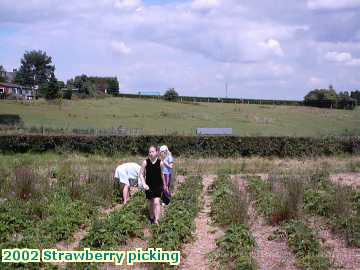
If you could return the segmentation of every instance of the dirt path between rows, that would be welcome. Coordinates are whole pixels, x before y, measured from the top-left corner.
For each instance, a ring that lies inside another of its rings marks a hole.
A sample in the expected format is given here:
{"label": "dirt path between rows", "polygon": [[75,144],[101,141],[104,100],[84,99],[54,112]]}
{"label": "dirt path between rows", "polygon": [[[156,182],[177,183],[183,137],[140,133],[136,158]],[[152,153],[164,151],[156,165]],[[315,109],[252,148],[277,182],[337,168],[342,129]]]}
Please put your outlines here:
{"label": "dirt path between rows", "polygon": [[334,269],[355,270],[360,270],[360,248],[347,247],[345,240],[340,237],[340,236],[333,233],[326,224],[325,218],[317,217],[307,217],[307,225],[314,230],[321,241],[321,244],[328,257],[334,266],[330,269]]}
{"label": "dirt path between rows", "polygon": [[201,270],[205,270],[210,269],[213,267],[209,261],[208,254],[216,249],[216,239],[221,236],[222,232],[217,228],[211,225],[210,211],[211,209],[211,198],[208,189],[212,184],[215,176],[203,176],[203,188],[202,195],[204,203],[203,206],[195,220],[196,228],[196,238],[195,242],[191,243],[185,244],[182,252],[183,258],[179,268],[180,269],[189,270],[187,269]]}
{"label": "dirt path between rows", "polygon": [[[251,202],[248,209],[249,218],[250,230],[256,241],[256,247],[252,255],[256,261],[258,265],[260,270],[296,270],[298,269],[295,265],[296,260],[294,255],[289,249],[286,240],[284,239],[273,240],[273,241],[268,240],[275,230],[280,227],[267,225],[265,219],[259,215],[258,215],[252,202]],[[238,176],[231,177],[239,184],[240,191],[246,192],[246,188],[247,184],[246,180]]]}
{"label": "dirt path between rows", "polygon": [[360,173],[342,173],[340,174],[332,175],[330,176],[330,180],[334,183],[335,183],[346,186],[350,186],[356,189],[360,189]]}

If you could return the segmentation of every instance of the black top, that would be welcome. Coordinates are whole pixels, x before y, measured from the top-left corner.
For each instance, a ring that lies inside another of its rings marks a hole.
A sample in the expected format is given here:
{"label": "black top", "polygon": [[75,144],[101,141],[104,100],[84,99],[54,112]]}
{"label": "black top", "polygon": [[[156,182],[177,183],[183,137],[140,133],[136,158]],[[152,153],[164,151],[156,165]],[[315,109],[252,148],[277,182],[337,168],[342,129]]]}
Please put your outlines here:
{"label": "black top", "polygon": [[159,159],[153,164],[149,158],[146,161],[146,179],[145,181],[147,185],[148,185],[150,189],[157,189],[162,188],[163,184],[162,178],[161,175],[161,168],[160,163],[161,165],[161,160]]}

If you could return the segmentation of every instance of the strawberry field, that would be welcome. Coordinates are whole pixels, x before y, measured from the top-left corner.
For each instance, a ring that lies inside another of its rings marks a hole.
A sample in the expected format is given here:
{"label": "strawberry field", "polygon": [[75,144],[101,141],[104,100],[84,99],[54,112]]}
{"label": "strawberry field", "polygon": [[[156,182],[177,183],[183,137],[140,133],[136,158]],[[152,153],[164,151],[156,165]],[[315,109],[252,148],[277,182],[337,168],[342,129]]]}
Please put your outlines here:
{"label": "strawberry field", "polygon": [[207,159],[178,157],[175,179],[172,187],[173,197],[170,205],[162,206],[160,225],[151,225],[148,219],[146,199],[143,192],[133,189],[130,201],[124,206],[121,202],[121,192],[114,182],[113,174],[118,162],[131,161],[139,162],[145,157],[131,156],[108,157],[93,155],[43,153],[45,154],[25,154],[3,155],[0,161],[0,249],[15,248],[32,248],[36,249],[53,248],[60,250],[82,250],[86,248],[109,251],[160,248],[164,250],[182,252],[179,266],[171,266],[166,263],[136,263],[132,265],[116,266],[112,263],[0,263],[0,269],[255,269],[360,269],[360,158],[355,156],[345,156],[310,159],[255,158]]}

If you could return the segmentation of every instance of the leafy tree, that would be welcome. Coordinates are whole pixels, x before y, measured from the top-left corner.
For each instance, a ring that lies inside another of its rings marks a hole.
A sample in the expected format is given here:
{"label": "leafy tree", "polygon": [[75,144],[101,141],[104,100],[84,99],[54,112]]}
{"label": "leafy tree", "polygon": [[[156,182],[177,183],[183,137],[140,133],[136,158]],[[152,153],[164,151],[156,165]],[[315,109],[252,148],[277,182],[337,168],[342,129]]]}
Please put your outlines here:
{"label": "leafy tree", "polygon": [[66,86],[64,82],[62,81],[58,81],[59,90],[60,89],[67,87]]}
{"label": "leafy tree", "polygon": [[335,90],[331,84],[328,89],[316,89],[309,92],[304,98],[304,104],[310,106],[320,107],[325,108],[330,108],[353,109],[356,105],[355,100],[351,97],[347,91],[337,94]]}
{"label": "leafy tree", "polygon": [[351,93],[351,97],[357,101],[357,105],[360,105],[360,91],[358,90],[353,91]]}
{"label": "leafy tree", "polygon": [[6,80],[5,74],[5,70],[1,64],[0,67],[0,82],[5,82]]}
{"label": "leafy tree", "polygon": [[164,95],[165,100],[172,101],[176,101],[178,99],[179,95],[175,89],[173,88],[171,88],[167,90]]}
{"label": "leafy tree", "polygon": [[312,91],[311,91],[305,96],[304,101],[305,105],[320,107],[324,107],[328,108],[332,107],[336,107],[337,100],[338,98],[336,93],[335,90],[331,89],[316,89]]}
{"label": "leafy tree", "polygon": [[46,52],[33,50],[34,51],[26,51],[21,61],[21,65],[17,73],[15,78],[15,82],[19,84],[34,88],[36,87],[40,87],[44,84],[48,83],[53,75],[54,77],[55,66],[51,65],[52,61],[51,57],[46,54]]}
{"label": "leafy tree", "polygon": [[63,99],[67,99],[71,100],[72,96],[72,91],[71,89],[67,89],[63,91],[63,96],[62,94]]}
{"label": "leafy tree", "polygon": [[52,100],[60,97],[60,93],[59,95],[60,90],[58,82],[53,73],[50,78],[49,82],[41,84],[40,91],[41,95],[45,97],[45,99],[50,100]]}
{"label": "leafy tree", "polygon": [[119,93],[119,83],[117,78],[116,77],[109,80],[109,84],[108,93],[111,94],[115,94]]}
{"label": "leafy tree", "polygon": [[73,79],[67,81],[67,88],[76,88],[80,91],[78,91],[80,95],[94,96],[100,93],[104,93],[106,89],[106,91],[110,94],[114,94],[118,93],[119,87],[119,83],[116,77],[89,77],[83,74],[84,75],[77,76]]}

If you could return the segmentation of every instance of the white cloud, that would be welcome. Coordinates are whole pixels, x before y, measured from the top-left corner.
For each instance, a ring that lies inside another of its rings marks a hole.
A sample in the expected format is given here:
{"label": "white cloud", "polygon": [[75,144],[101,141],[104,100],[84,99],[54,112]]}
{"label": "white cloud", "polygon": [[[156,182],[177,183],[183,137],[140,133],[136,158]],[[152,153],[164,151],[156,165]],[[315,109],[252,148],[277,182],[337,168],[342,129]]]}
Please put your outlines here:
{"label": "white cloud", "polygon": [[220,4],[220,0],[194,0],[191,5],[193,9],[203,10],[215,8],[219,6]]}
{"label": "white cloud", "polygon": [[121,54],[125,54],[126,55],[131,53],[132,52],[131,48],[130,48],[123,42],[116,41],[112,41],[110,44],[111,48],[116,52]]}
{"label": "white cloud", "polygon": [[360,6],[360,0],[307,0],[307,4],[308,8],[315,10],[320,9],[336,9],[351,8]]}
{"label": "white cloud", "polygon": [[324,86],[324,82],[325,83],[323,79],[318,77],[310,77],[308,80],[308,85],[310,85],[310,87],[320,87]]}
{"label": "white cloud", "polygon": [[114,5],[116,8],[123,9],[132,9],[134,8],[139,9],[140,5],[141,7],[142,1],[140,0],[115,0]]}
{"label": "white cloud", "polygon": [[351,54],[347,52],[342,52],[330,51],[325,55],[325,59],[332,62],[335,62],[347,65],[352,65],[350,66],[356,65],[360,65],[360,58],[353,58]]}
{"label": "white cloud", "polygon": [[[63,80],[82,73],[94,75],[117,75],[126,90],[143,89],[157,89],[161,91],[171,86],[181,89],[182,94],[219,95],[219,89],[224,89],[224,82],[228,82],[232,89],[238,89],[237,95],[245,97],[291,98],[302,97],[311,85],[318,87],[326,85],[335,78],[334,85],[347,89],[357,86],[352,78],[357,78],[358,70],[348,67],[360,64],[359,26],[360,18],[356,10],[335,10],[356,5],[356,1],[286,0],[280,7],[267,0],[250,1],[228,0],[151,1],[143,0],[80,0],[74,1],[48,0],[32,0],[24,1],[0,0],[0,60],[9,69],[18,67],[20,59],[25,50],[42,49],[52,56],[56,67],[56,75]],[[333,12],[311,12],[316,9],[329,9]],[[66,50],[72,50],[72,57],[66,54]]]}
{"label": "white cloud", "polygon": [[270,39],[265,42],[260,42],[259,45],[264,48],[272,51],[275,55],[279,56],[283,56],[284,54],[283,50],[280,44],[280,42],[274,39]]}

